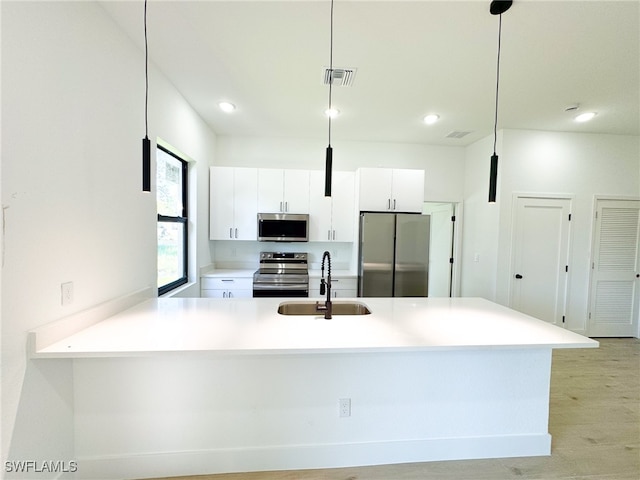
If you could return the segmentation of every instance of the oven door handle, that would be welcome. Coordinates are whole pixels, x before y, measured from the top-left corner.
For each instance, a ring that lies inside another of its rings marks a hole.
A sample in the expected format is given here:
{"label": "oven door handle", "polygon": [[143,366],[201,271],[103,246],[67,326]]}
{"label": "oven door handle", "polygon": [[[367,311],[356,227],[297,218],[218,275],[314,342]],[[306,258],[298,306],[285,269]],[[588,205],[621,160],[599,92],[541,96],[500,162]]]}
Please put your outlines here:
{"label": "oven door handle", "polygon": [[308,290],[308,284],[284,284],[262,283],[254,283],[253,286],[254,289],[267,290]]}

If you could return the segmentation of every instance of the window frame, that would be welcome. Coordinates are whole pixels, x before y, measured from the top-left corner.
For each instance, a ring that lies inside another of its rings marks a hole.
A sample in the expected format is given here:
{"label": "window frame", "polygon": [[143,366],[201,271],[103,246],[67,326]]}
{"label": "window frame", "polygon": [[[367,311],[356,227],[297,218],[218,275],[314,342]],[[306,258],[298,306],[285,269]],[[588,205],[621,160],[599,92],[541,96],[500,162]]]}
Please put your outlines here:
{"label": "window frame", "polygon": [[[189,255],[188,236],[188,225],[189,221],[188,212],[188,162],[170,150],[158,144],[157,148],[180,162],[182,179],[182,211],[180,216],[168,216],[157,213],[157,223],[175,223],[182,224],[183,232],[183,267],[182,276],[178,279],[164,285],[158,285],[158,296],[162,296],[178,287],[188,283],[188,259]],[[156,242],[156,256],[158,256],[158,245]]]}

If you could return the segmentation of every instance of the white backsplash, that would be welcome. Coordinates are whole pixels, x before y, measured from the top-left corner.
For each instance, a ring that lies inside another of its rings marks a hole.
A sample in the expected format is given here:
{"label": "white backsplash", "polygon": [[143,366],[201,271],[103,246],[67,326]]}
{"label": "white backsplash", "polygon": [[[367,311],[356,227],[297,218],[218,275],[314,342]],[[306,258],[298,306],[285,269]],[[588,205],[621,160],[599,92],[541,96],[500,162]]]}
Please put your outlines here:
{"label": "white backsplash", "polygon": [[320,269],[324,251],[330,251],[333,270],[355,270],[354,243],[332,242],[269,242],[247,241],[210,241],[211,254],[215,268],[232,269],[258,269],[260,252],[266,251],[279,252],[308,252],[309,269]]}

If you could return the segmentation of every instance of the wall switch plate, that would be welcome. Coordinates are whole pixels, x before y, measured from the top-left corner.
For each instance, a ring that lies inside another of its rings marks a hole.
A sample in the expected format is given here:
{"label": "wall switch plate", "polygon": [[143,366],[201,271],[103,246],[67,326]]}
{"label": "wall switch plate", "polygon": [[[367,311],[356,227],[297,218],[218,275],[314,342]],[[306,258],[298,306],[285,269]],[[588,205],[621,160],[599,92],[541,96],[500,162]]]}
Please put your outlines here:
{"label": "wall switch plate", "polygon": [[68,282],[61,284],[61,304],[64,306],[72,303],[74,295],[73,294],[73,282]]}
{"label": "wall switch plate", "polygon": [[349,398],[342,398],[340,399],[339,400],[339,417],[350,417],[351,415],[351,399]]}

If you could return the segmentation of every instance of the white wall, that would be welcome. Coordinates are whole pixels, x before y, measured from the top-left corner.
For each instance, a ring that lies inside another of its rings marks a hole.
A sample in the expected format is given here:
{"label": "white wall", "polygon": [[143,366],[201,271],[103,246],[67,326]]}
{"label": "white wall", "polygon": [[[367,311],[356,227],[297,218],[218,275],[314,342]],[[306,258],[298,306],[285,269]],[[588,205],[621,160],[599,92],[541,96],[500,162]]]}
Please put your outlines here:
{"label": "white wall", "polygon": [[[2,457],[17,460],[72,460],[74,452],[73,425],[73,385],[70,361],[26,361],[26,334],[27,330],[145,287],[156,287],[155,194],[141,191],[141,141],[144,135],[144,55],[114,24],[98,4],[85,2],[2,2],[2,201],[4,212],[4,240],[2,279]],[[215,138],[175,89],[151,67],[149,138],[161,138],[197,161],[192,167],[199,205],[206,205],[209,163],[213,161]],[[193,208],[198,221],[196,266],[210,263],[206,208]],[[60,298],[60,283],[74,282],[74,303],[63,307]]]}
{"label": "white wall", "polygon": [[[569,193],[575,195],[572,212],[572,231],[567,313],[567,328],[581,332],[585,330],[588,317],[588,300],[594,199],[595,195],[618,195],[640,196],[640,179],[638,175],[638,164],[640,160],[640,146],[637,137],[627,136],[521,131],[507,131],[504,135],[503,193],[510,192]],[[509,296],[510,237],[512,225],[512,199],[503,194],[501,205],[500,244],[498,271],[506,273],[498,276],[497,289],[499,302],[506,303]]]}
{"label": "white wall", "polygon": [[[463,251],[462,295],[467,296],[480,295],[506,305],[509,301],[513,197],[515,193],[569,194],[574,196],[572,212],[572,231],[566,328],[580,332],[585,332],[587,319],[594,195],[640,196],[640,177],[637,170],[640,159],[640,144],[638,137],[628,136],[506,130],[499,136],[499,183],[497,204],[487,204],[489,161],[492,150],[492,136],[467,148],[465,175],[465,209]],[[474,262],[474,255],[480,251],[480,262]],[[489,255],[489,261],[485,263],[483,255]]]}
{"label": "white wall", "polygon": [[[464,176],[464,202],[463,207],[464,215],[462,225],[462,245],[461,296],[474,297],[480,297],[495,301],[496,297],[496,286],[498,249],[499,203],[488,203],[488,196],[490,161],[490,157],[493,151],[493,137],[488,137],[466,148],[466,152]],[[499,184],[497,196],[498,202],[502,197],[502,157],[500,156],[498,166],[498,180]],[[501,143],[502,134],[500,132],[498,147]]]}

